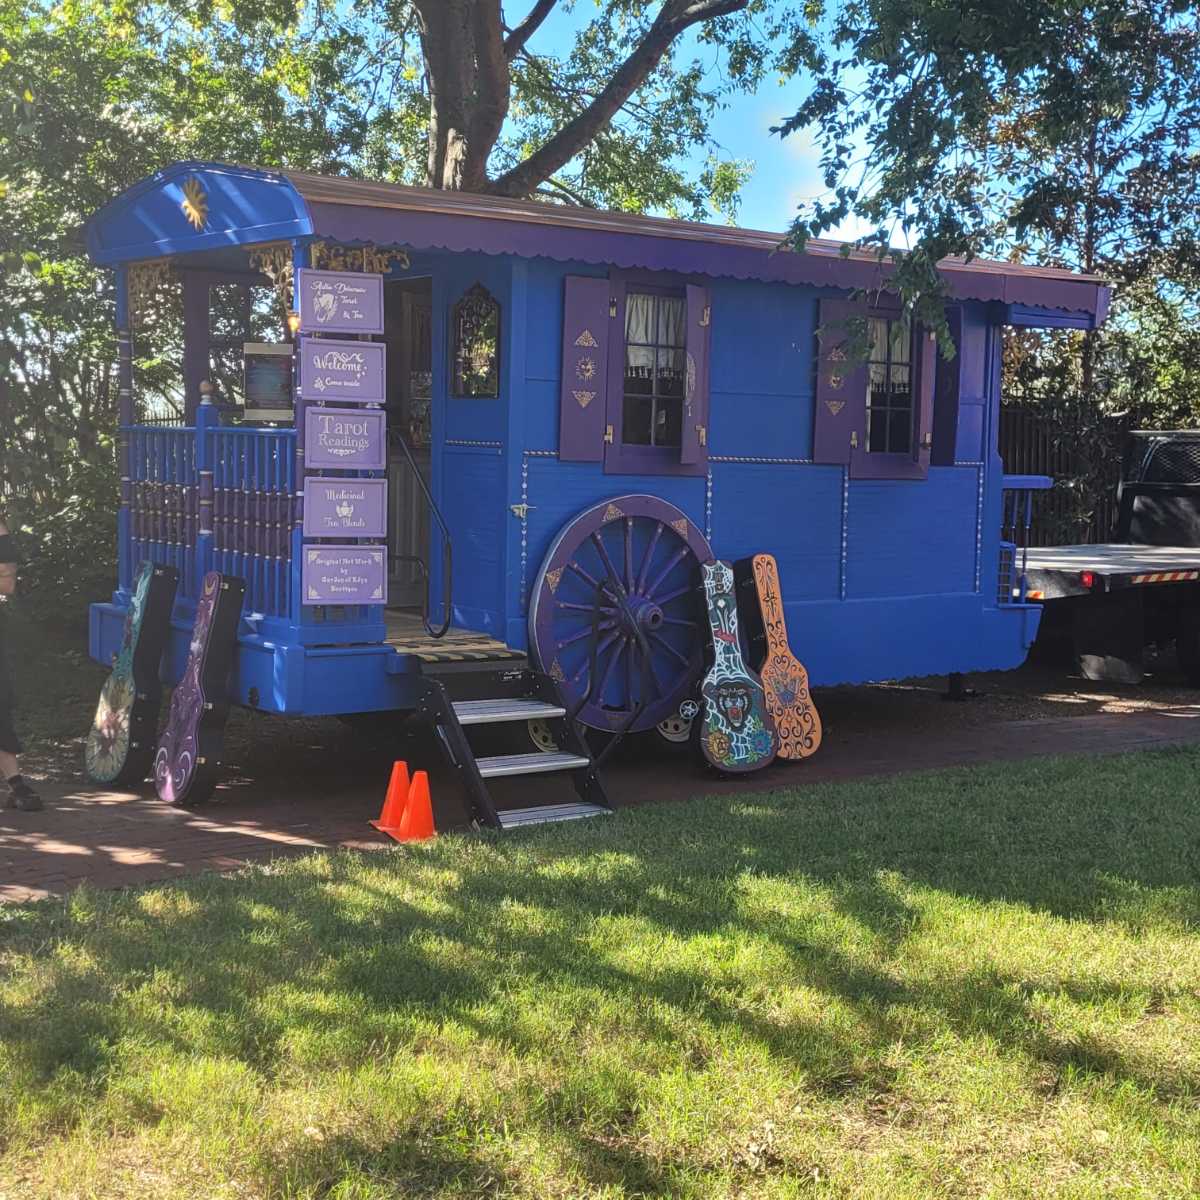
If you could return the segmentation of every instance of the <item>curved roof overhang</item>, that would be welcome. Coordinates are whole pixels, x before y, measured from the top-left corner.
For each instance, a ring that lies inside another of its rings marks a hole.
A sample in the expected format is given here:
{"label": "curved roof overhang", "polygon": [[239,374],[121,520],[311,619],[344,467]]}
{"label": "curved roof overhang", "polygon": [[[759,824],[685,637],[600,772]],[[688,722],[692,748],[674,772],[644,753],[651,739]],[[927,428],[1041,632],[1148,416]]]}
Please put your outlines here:
{"label": "curved roof overhang", "polygon": [[85,226],[88,255],[98,264],[108,265],[308,236],[314,231],[307,203],[281,173],[257,168],[191,161],[175,163],[133,186],[100,209]]}
{"label": "curved roof overhang", "polygon": [[[113,263],[312,235],[337,241],[547,258],[561,261],[845,289],[885,289],[892,269],[867,252],[846,253],[841,243],[813,240],[802,254],[785,247],[781,234],[463,193],[448,192],[305,173],[189,161],[170,166],[115,199],[92,218],[87,227],[89,253],[97,263]],[[945,260],[940,266],[952,298],[1002,304],[1006,319],[1019,312],[1019,323],[1092,327],[1104,320],[1111,290],[1101,278],[1065,270],[979,260]],[[197,224],[194,204],[189,213],[188,189],[204,198],[204,222]]]}

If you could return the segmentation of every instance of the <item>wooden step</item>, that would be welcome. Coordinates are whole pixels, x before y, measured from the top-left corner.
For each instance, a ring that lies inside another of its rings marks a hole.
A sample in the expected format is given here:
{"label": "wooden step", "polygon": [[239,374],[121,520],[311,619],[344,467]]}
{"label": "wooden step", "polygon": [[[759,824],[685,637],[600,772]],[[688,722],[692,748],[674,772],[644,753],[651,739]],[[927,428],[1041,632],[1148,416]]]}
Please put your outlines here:
{"label": "wooden step", "polygon": [[588,767],[591,761],[586,757],[565,752],[544,753],[534,752],[522,754],[477,758],[476,762],[480,775],[485,778],[563,771]]}
{"label": "wooden step", "polygon": [[453,708],[461,726],[564,717],[567,710],[563,707],[535,700],[521,699],[481,699],[454,701]]}

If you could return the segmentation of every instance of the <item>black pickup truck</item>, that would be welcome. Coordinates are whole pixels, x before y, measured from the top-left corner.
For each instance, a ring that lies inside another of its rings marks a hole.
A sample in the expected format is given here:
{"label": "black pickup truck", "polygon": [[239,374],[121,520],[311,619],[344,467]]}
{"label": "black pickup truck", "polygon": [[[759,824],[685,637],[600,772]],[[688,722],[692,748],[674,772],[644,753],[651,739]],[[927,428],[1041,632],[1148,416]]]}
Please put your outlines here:
{"label": "black pickup truck", "polygon": [[1038,649],[1069,645],[1085,678],[1138,683],[1143,675],[1143,656],[1146,646],[1175,644],[1179,665],[1191,683],[1200,687],[1200,431],[1140,431],[1132,435],[1123,478],[1118,490],[1118,518],[1111,543],[1028,548],[1025,563],[1027,598],[1044,602]]}

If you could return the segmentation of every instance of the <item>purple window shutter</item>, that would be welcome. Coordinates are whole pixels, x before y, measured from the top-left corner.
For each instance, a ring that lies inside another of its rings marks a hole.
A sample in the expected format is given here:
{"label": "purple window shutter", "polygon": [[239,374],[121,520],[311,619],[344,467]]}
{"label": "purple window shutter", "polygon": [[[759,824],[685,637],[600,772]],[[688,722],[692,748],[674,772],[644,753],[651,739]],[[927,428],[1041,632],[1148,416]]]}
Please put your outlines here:
{"label": "purple window shutter", "polygon": [[706,462],[708,453],[709,403],[709,356],[711,332],[711,303],[708,289],[700,286],[688,285],[686,289],[687,321],[685,391],[680,458],[681,463],[698,465]]}
{"label": "purple window shutter", "polygon": [[559,451],[560,460],[568,461],[597,462],[604,457],[607,393],[610,285],[608,278],[567,276],[565,281]]}
{"label": "purple window shutter", "polygon": [[863,306],[839,300],[821,300],[819,307],[819,349],[814,418],[813,459],[815,463],[846,464],[850,463],[852,446],[864,440],[867,381],[867,368],[845,345],[852,332],[845,326],[848,320],[866,316]]}

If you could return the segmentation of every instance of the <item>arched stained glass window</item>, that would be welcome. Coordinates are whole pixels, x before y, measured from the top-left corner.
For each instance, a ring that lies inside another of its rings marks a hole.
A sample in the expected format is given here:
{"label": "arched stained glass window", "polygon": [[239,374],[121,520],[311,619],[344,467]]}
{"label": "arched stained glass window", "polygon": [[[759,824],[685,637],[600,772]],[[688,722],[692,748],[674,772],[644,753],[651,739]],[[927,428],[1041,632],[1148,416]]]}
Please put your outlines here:
{"label": "arched stained glass window", "polygon": [[500,308],[497,302],[482,284],[476,282],[454,306],[452,313],[452,386],[454,396],[492,398],[499,396],[499,358]]}

